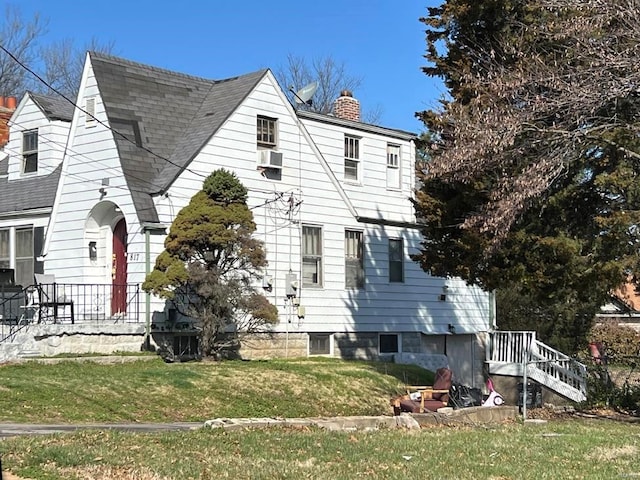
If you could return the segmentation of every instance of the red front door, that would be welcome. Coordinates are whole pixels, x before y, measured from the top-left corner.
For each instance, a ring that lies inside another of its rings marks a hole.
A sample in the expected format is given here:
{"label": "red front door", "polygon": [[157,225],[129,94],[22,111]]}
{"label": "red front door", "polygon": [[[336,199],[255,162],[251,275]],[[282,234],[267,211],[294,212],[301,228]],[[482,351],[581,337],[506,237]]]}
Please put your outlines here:
{"label": "red front door", "polygon": [[127,281],[127,232],[125,219],[121,219],[116,225],[113,232],[112,253],[112,285],[111,308],[111,314],[114,315],[121,313],[126,313],[127,295],[127,291],[126,287]]}

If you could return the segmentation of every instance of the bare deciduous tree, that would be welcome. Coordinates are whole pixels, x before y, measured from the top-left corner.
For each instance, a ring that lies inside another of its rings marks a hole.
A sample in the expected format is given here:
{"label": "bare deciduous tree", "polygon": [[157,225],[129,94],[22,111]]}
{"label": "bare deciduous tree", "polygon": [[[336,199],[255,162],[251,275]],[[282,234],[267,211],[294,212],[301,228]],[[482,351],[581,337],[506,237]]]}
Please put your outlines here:
{"label": "bare deciduous tree", "polygon": [[429,175],[464,182],[471,181],[483,172],[504,170],[508,175],[498,177],[486,207],[465,219],[465,226],[493,232],[499,237],[506,233],[532,199],[542,197],[558,178],[568,172],[572,164],[590,154],[596,155],[599,149],[608,147],[635,161],[640,160],[640,150],[635,140],[640,132],[640,70],[638,66],[640,39],[640,3],[636,0],[535,0],[526,3],[532,12],[537,12],[536,20],[525,24],[514,22],[509,26],[513,34],[504,37],[490,50],[468,46],[466,53],[473,58],[473,67],[458,71],[460,82],[474,96],[467,102],[448,102],[440,114],[438,140],[434,145],[438,152],[429,166]]}
{"label": "bare deciduous tree", "polygon": [[[356,92],[363,84],[362,78],[349,74],[345,63],[336,61],[332,56],[317,57],[309,61],[302,57],[288,54],[286,65],[280,66],[275,73],[277,79],[281,86],[285,90],[290,101],[295,104],[296,100],[294,93],[313,82],[318,82],[318,88],[313,97],[311,104],[301,104],[300,108],[324,114],[332,114],[334,102],[339,96],[341,91],[346,90]],[[371,109],[366,110],[363,115],[363,120],[369,123],[375,123],[380,120],[382,113],[382,107],[377,105]]]}
{"label": "bare deciduous tree", "polygon": [[111,42],[105,44],[101,43],[93,37],[83,48],[78,48],[74,43],[72,39],[65,39],[55,43],[42,47],[41,52],[41,57],[44,67],[44,72],[43,77],[49,86],[45,85],[40,85],[38,89],[40,91],[44,90],[48,93],[53,93],[54,90],[65,95],[70,99],[74,99],[78,89],[82,74],[85,58],[86,51],[94,51],[104,53],[110,53],[113,49],[115,43]]}
{"label": "bare deciduous tree", "polygon": [[[82,72],[86,51],[91,50],[109,53],[113,50],[114,42],[101,43],[94,38],[80,49],[73,40],[67,39],[48,44],[42,43],[47,30],[47,23],[38,13],[30,19],[24,18],[19,9],[8,4],[5,8],[4,22],[0,28],[0,45],[20,61],[19,63],[4,51],[0,51],[0,96],[22,96],[26,90],[44,93],[53,93],[54,90],[65,95],[71,99],[75,99]],[[27,71],[25,66],[33,70],[43,79],[44,83]]]}
{"label": "bare deciduous tree", "polygon": [[[25,21],[16,7],[7,4],[4,10],[4,20],[0,29],[0,45],[26,64],[33,64],[37,58],[38,41],[46,30],[46,23],[37,14],[29,21]],[[0,95],[5,96],[21,95],[26,90],[26,86],[29,81],[28,72],[3,51],[0,54]]]}

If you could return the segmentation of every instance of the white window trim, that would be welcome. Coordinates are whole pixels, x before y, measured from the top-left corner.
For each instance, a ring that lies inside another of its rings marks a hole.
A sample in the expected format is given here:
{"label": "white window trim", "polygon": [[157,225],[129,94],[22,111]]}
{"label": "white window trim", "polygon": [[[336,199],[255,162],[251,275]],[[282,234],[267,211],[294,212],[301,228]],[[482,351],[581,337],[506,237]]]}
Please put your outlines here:
{"label": "white window trim", "polygon": [[[401,333],[391,332],[379,332],[378,335],[378,354],[381,355],[393,355],[397,353],[402,353],[402,335]],[[380,345],[381,347],[381,342],[380,340],[382,335],[395,335],[397,338],[397,352],[381,352]]]}
{"label": "white window trim", "polygon": [[[302,224],[300,228],[300,259],[301,263],[300,266],[301,270],[300,281],[301,286],[305,288],[319,289],[323,288],[324,284],[325,255],[324,254],[325,243],[324,238],[324,229],[321,225],[309,224]],[[319,229],[320,233],[320,254],[318,255],[320,259],[319,277],[320,277],[317,283],[312,283],[308,284],[304,283],[304,257],[309,255],[305,255],[304,250],[304,228],[310,228]]]}
{"label": "white window trim", "polygon": [[[257,115],[256,120],[256,137],[257,147],[260,149],[277,149],[278,145],[279,137],[279,127],[277,118],[271,117],[264,115]],[[273,130],[274,142],[266,142],[257,138],[258,134],[258,125],[259,121],[268,122],[266,123],[273,122]]]}
{"label": "white window trim", "polygon": [[[334,333],[316,332],[308,332],[307,351],[307,356],[321,357],[323,356],[328,357],[332,357],[334,354]],[[311,353],[311,335],[328,335],[329,349],[329,353]]]}
{"label": "white window trim", "polygon": [[[401,166],[402,160],[402,150],[400,145],[396,144],[388,143],[387,146],[386,153],[387,157],[386,161],[387,177],[387,189],[396,191],[401,190],[402,186],[402,170]],[[398,178],[396,185],[389,185],[388,172],[390,170],[397,170],[397,174]],[[395,163],[390,161],[393,154],[395,157]],[[397,153],[391,153],[390,150],[392,149],[396,149]]]}
{"label": "white window trim", "polygon": [[[363,230],[350,228],[345,228],[344,232],[345,242],[344,261],[345,259],[345,289],[352,290],[364,290],[366,282],[365,269],[365,236]],[[346,284],[347,257],[346,246],[346,238],[347,232],[359,233],[360,235],[361,250],[360,252],[361,258],[360,258],[362,278],[362,285],[358,286],[350,286]]]}
{"label": "white window trim", "polygon": [[[396,284],[405,283],[405,243],[403,238],[399,237],[392,237],[394,238],[389,238],[387,243],[388,249],[388,279],[389,284]],[[400,262],[402,266],[402,276],[401,280],[391,280],[391,266],[392,262],[391,255],[391,250],[390,246],[392,241],[400,242],[401,250],[401,257]]]}
{"label": "white window trim", "polygon": [[97,126],[97,122],[95,117],[96,113],[96,96],[86,98],[85,111],[85,128],[91,128]]}
{"label": "white window trim", "polygon": [[[33,129],[26,130],[22,132],[22,152],[21,175],[35,175],[38,173],[39,161],[39,132],[37,128]],[[35,150],[25,150],[25,136],[35,133],[37,145]],[[32,155],[35,153],[36,157],[35,170],[27,172],[26,170],[27,162],[27,155]]]}
{"label": "white window trim", "polygon": [[[345,144],[344,147],[344,156],[343,165],[345,171],[346,169],[347,160],[356,163],[356,179],[347,178],[346,173],[347,172],[343,171],[344,181],[351,184],[360,185],[362,184],[362,147],[361,142],[362,138],[354,135],[345,134],[344,139]],[[350,140],[354,141],[355,148],[347,148],[347,142]]]}

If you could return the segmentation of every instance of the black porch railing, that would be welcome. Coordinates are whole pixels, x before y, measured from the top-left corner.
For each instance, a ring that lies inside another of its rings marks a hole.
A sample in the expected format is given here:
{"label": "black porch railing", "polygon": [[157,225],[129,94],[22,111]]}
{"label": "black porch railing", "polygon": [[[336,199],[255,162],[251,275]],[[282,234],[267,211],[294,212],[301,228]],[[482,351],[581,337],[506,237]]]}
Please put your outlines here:
{"label": "black porch railing", "polygon": [[[141,291],[139,284],[125,284],[121,285],[97,284],[52,283],[31,285],[25,288],[14,286],[0,287],[0,323],[2,327],[24,325],[35,323],[74,323],[92,322],[137,323],[142,322],[140,308]],[[5,332],[1,331],[0,338],[5,337]]]}

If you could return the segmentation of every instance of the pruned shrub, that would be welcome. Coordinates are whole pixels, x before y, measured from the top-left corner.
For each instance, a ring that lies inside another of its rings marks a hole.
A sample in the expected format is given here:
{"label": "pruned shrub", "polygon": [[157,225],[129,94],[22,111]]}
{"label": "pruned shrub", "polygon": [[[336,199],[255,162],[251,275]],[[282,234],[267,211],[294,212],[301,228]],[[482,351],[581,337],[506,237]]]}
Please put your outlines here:
{"label": "pruned shrub", "polygon": [[608,320],[593,327],[588,336],[589,342],[601,343],[605,349],[604,353],[609,362],[622,363],[627,363],[627,359],[632,358],[636,361],[637,357],[640,353],[640,334],[631,327],[620,325],[616,321]]}

